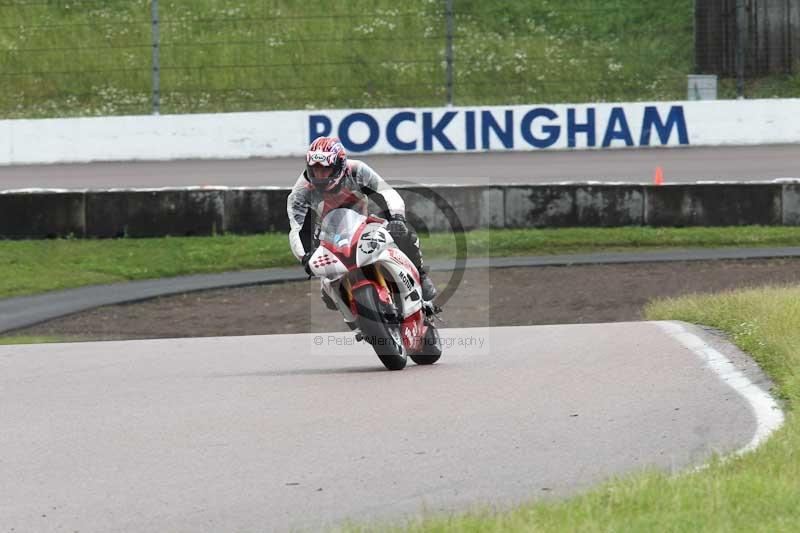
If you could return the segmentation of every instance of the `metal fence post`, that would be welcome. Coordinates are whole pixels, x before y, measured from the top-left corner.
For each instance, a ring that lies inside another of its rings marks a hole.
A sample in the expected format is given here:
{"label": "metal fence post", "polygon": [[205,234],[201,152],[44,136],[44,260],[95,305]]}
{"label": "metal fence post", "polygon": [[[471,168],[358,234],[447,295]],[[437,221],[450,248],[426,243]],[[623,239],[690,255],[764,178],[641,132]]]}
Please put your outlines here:
{"label": "metal fence post", "polygon": [[744,78],[745,74],[745,60],[746,38],[747,31],[746,26],[746,21],[745,0],[736,0],[736,45],[735,62],[737,82],[736,81],[737,91],[737,98],[744,99],[745,82]]}
{"label": "metal fence post", "polygon": [[152,24],[152,115],[160,115],[160,42],[159,23],[158,0],[151,0]]}
{"label": "metal fence post", "polygon": [[448,106],[453,106],[454,102],[453,57],[454,12],[454,0],[446,0],[446,47],[445,51],[446,61],[446,97]]}

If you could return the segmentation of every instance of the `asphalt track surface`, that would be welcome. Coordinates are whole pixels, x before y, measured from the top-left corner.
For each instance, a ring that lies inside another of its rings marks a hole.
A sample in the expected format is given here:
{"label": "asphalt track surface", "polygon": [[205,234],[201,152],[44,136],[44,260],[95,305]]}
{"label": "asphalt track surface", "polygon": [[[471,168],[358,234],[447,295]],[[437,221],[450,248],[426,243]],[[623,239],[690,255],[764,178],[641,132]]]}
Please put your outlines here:
{"label": "asphalt track surface", "polygon": [[[353,343],[351,334],[238,337],[15,346],[0,347],[0,530],[207,531],[313,529],[352,521],[396,520],[487,505],[501,508],[533,498],[567,496],[611,477],[653,466],[673,472],[703,463],[715,452],[725,454],[751,447],[763,428],[753,404],[710,369],[708,361],[676,340],[662,324],[634,323],[444,330],[445,356],[435,367],[410,367],[402,372],[384,372],[369,346]],[[800,177],[799,146],[748,147],[364,157],[387,178],[428,183],[534,183],[589,180],[651,182],[655,166],[663,166],[667,183],[711,180],[742,181]],[[111,163],[0,168],[0,189],[291,185],[300,168],[297,158],[272,160]],[[762,393],[770,386],[754,364],[730,345],[694,328],[703,346],[715,344]]]}
{"label": "asphalt track surface", "polygon": [[[548,183],[568,181],[620,181],[652,183],[656,166],[662,166],[666,183],[718,180],[729,181],[757,181],[800,177],[800,144],[747,147],[714,147],[518,152],[485,152],[465,154],[439,154],[360,156],[387,179],[428,184]],[[303,158],[289,158],[232,160],[193,160],[162,162],[132,162],[0,167],[0,190],[31,188],[89,189],[199,186],[292,186],[302,169]]]}
{"label": "asphalt track surface", "polygon": [[[0,459],[0,527],[4,531],[266,531],[331,527],[350,519],[361,525],[483,506],[502,508],[534,498],[568,495],[613,476],[652,466],[674,472],[705,462],[713,452],[726,454],[747,446],[760,429],[750,403],[708,367],[708,362],[670,336],[662,323],[630,323],[445,330],[445,355],[438,365],[385,372],[368,346],[352,344],[352,335],[286,335],[0,347]],[[739,372],[764,383],[753,363],[738,359]]]}
{"label": "asphalt track surface", "polygon": [[[771,411],[768,381],[753,362],[724,340],[695,326],[641,322],[633,323],[442,329],[446,355],[433,367],[410,366],[402,372],[385,372],[369,346],[355,343],[352,334],[319,334],[0,346],[0,530],[206,531],[318,529],[351,520],[362,525],[374,520],[395,522],[430,514],[458,512],[477,507],[503,508],[531,499],[568,496],[611,477],[655,466],[673,473],[707,461],[712,453],[726,454],[754,447],[780,422],[765,423],[753,399],[731,385],[744,379]],[[735,250],[662,252],[538,258],[548,264],[649,260],[740,253]],[[210,283],[252,284],[254,273],[154,281],[150,290],[194,290]],[[720,351],[737,376],[719,374],[703,351],[709,347]],[[700,349],[689,349],[669,328],[688,328]],[[494,259],[498,266],[511,266],[537,258]],[[291,279],[298,269],[275,269],[272,277]],[[797,253],[798,249],[749,251],[761,255]],[[77,300],[74,292],[36,297]],[[7,319],[25,305],[4,309]]]}

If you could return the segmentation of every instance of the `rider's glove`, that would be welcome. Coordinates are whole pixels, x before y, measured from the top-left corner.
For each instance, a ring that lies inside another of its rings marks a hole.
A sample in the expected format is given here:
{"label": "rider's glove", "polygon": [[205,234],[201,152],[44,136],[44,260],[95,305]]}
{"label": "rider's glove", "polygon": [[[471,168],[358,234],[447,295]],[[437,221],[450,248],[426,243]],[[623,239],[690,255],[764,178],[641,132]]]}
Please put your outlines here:
{"label": "rider's glove", "polygon": [[396,242],[400,242],[407,237],[409,231],[407,226],[405,217],[402,215],[394,215],[387,225],[387,229]]}
{"label": "rider's glove", "polygon": [[307,274],[311,277],[313,276],[309,262],[311,257],[317,249],[315,248],[305,253],[305,254],[301,260],[301,262]]}

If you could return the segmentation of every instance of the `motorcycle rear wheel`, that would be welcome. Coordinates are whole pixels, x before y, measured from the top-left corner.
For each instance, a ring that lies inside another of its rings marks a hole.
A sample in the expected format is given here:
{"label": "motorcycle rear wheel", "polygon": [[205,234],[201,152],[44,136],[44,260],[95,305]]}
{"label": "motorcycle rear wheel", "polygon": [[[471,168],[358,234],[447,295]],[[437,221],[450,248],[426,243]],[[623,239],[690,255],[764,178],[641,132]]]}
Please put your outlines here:
{"label": "motorcycle rear wheel", "polygon": [[365,285],[355,290],[353,294],[356,304],[358,325],[366,341],[371,344],[377,356],[388,370],[401,370],[407,365],[407,352],[402,340],[399,325],[388,324],[384,315],[381,311],[382,305],[375,289],[372,285]]}

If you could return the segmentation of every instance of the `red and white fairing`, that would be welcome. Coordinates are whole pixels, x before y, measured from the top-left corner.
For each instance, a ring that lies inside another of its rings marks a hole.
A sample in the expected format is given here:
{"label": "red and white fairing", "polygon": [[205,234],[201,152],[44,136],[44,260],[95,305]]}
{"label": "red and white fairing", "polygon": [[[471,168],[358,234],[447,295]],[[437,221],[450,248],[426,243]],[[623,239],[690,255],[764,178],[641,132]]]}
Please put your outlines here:
{"label": "red and white fairing", "polygon": [[[373,216],[366,217],[350,209],[335,209],[324,219],[320,234],[320,245],[309,261],[312,273],[321,278],[322,288],[337,305],[347,321],[351,322],[355,320],[354,310],[340,297],[339,288],[342,279],[348,272],[374,264],[379,265],[381,273],[390,276],[397,288],[395,296],[404,321],[401,330],[404,343],[410,351],[417,351],[421,345],[427,327],[424,322],[423,304],[419,272],[409,258],[399,249],[386,228],[387,221]],[[389,304],[393,297],[385,287],[372,280],[364,280],[358,283],[373,283],[381,300]]]}

